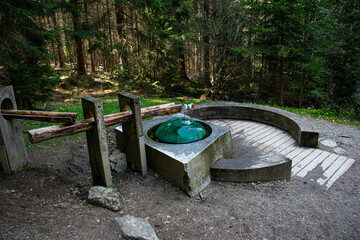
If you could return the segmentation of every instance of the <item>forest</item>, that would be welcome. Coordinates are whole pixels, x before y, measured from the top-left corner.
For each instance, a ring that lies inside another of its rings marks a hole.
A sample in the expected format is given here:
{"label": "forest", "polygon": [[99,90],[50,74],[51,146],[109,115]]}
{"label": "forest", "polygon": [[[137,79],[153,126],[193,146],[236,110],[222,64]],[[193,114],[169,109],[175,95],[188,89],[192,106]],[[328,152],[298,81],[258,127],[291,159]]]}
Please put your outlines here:
{"label": "forest", "polygon": [[18,103],[23,108],[33,108],[36,103],[50,99],[58,85],[81,88],[92,87],[93,73],[108,73],[110,82],[115,82],[119,91],[139,91],[145,94],[154,94],[165,97],[188,96],[204,99],[239,101],[283,106],[340,109],[346,109],[360,113],[360,90],[359,86],[360,66],[360,3],[356,0],[15,0],[0,0],[0,85],[13,85]]}

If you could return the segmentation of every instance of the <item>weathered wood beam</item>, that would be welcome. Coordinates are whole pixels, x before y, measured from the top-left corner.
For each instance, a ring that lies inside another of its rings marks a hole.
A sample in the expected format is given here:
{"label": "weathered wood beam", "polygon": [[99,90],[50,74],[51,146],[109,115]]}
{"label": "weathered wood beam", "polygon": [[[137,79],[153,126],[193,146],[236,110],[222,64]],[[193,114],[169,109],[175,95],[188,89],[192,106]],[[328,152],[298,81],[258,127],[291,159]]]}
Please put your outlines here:
{"label": "weathered wood beam", "polygon": [[30,120],[46,122],[65,123],[73,123],[76,121],[77,113],[61,112],[51,112],[39,111],[17,110],[1,110],[1,114],[4,118],[8,120],[13,119],[17,119]]}
{"label": "weathered wood beam", "polygon": [[[38,143],[55,138],[65,136],[72,135],[93,129],[95,122],[94,118],[86,119],[85,120],[77,121],[72,124],[64,124],[46,127],[37,129],[29,130],[28,135],[31,143]],[[142,118],[146,118],[150,117],[166,115],[178,112],[180,112],[182,108],[181,104],[170,103],[141,109]],[[131,111],[122,112],[103,116],[106,127],[130,121],[133,116],[132,115]]]}

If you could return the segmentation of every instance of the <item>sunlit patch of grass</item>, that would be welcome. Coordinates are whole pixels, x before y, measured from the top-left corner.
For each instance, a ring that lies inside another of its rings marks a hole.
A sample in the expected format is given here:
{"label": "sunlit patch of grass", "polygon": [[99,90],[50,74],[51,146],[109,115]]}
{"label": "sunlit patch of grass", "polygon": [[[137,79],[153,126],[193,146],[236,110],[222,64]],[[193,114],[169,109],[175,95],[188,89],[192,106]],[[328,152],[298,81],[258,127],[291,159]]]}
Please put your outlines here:
{"label": "sunlit patch of grass", "polygon": [[301,116],[310,117],[317,119],[321,119],[326,120],[330,122],[341,124],[351,125],[355,126],[360,127],[360,116],[357,114],[353,112],[341,111],[336,111],[328,109],[310,109],[298,108],[282,107],[281,109],[291,112],[292,112]]}

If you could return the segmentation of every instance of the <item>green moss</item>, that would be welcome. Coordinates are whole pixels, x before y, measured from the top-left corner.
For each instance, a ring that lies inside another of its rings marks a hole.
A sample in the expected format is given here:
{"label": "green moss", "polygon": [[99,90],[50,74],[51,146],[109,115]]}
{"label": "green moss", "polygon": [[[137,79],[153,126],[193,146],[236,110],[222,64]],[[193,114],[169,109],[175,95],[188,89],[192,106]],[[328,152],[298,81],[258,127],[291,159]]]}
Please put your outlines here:
{"label": "green moss", "polygon": [[23,170],[25,168],[22,167],[20,167],[16,169],[12,172],[15,174]]}

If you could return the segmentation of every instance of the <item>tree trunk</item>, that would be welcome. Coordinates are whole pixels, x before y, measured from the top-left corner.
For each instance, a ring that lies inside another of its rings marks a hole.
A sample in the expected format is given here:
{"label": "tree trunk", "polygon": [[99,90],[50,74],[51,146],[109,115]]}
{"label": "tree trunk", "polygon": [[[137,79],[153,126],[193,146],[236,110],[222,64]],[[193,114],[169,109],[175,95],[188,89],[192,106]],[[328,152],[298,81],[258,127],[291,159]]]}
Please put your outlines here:
{"label": "tree trunk", "polygon": [[[83,50],[83,43],[81,38],[79,37],[75,37],[75,44],[77,59],[77,71],[79,75],[86,75],[85,58]],[[79,4],[80,6],[79,0],[71,0],[70,2],[74,4],[75,8],[76,9],[71,12],[73,14],[72,15],[74,30],[75,32],[79,31],[80,17],[79,8],[80,8]]]}
{"label": "tree trunk", "polygon": [[179,75],[180,79],[186,80],[190,80],[186,72],[186,67],[185,54],[182,53],[179,58]]}
{"label": "tree trunk", "polygon": [[278,102],[279,106],[283,106],[284,104],[284,84],[285,86],[284,79],[284,57],[280,57],[279,66],[278,78],[279,80],[279,100]]}
{"label": "tree trunk", "polygon": [[[71,64],[71,68],[73,65],[74,61],[74,57],[72,53],[72,47],[71,40],[68,34],[67,35],[67,31],[64,32],[65,38],[65,43],[67,55],[67,62]],[[65,14],[63,10],[60,12],[62,13],[63,27],[64,28],[66,29],[67,20]]]}
{"label": "tree trunk", "polygon": [[204,29],[205,31],[203,39],[204,39],[204,43],[205,47],[204,52],[204,74],[205,85],[211,85],[210,82],[210,42],[209,23],[209,0],[204,0],[204,25],[205,26]]}
{"label": "tree trunk", "polygon": [[[111,11],[109,1],[110,0],[106,0],[107,15],[108,27],[109,40],[110,50],[112,50],[113,46],[112,32],[111,25],[111,15],[110,17]],[[112,51],[110,51],[110,53],[108,57],[108,70],[111,70],[111,66],[114,64],[113,61]]]}
{"label": "tree trunk", "polygon": [[[86,23],[89,24],[90,24],[90,20],[88,8],[88,4],[87,1],[84,1],[84,8]],[[94,52],[93,51],[89,53],[90,57],[91,72],[95,72],[96,71],[95,68],[94,56]],[[92,45],[92,41],[90,39],[89,41],[89,45]]]}
{"label": "tree trunk", "polygon": [[122,66],[124,66],[121,68],[127,70],[128,59],[127,56],[127,42],[125,29],[126,25],[125,21],[126,17],[125,13],[124,12],[125,7],[123,4],[117,3],[116,3],[115,7],[116,7],[115,11],[116,15],[116,21],[117,27],[116,27],[120,41],[123,47],[123,49],[120,56]]}
{"label": "tree trunk", "polygon": [[60,28],[57,21],[56,13],[55,11],[52,15],[52,20],[55,27],[55,29],[57,33],[56,38],[58,54],[59,63],[61,68],[65,68],[65,56],[63,47],[63,43],[61,35]]}

